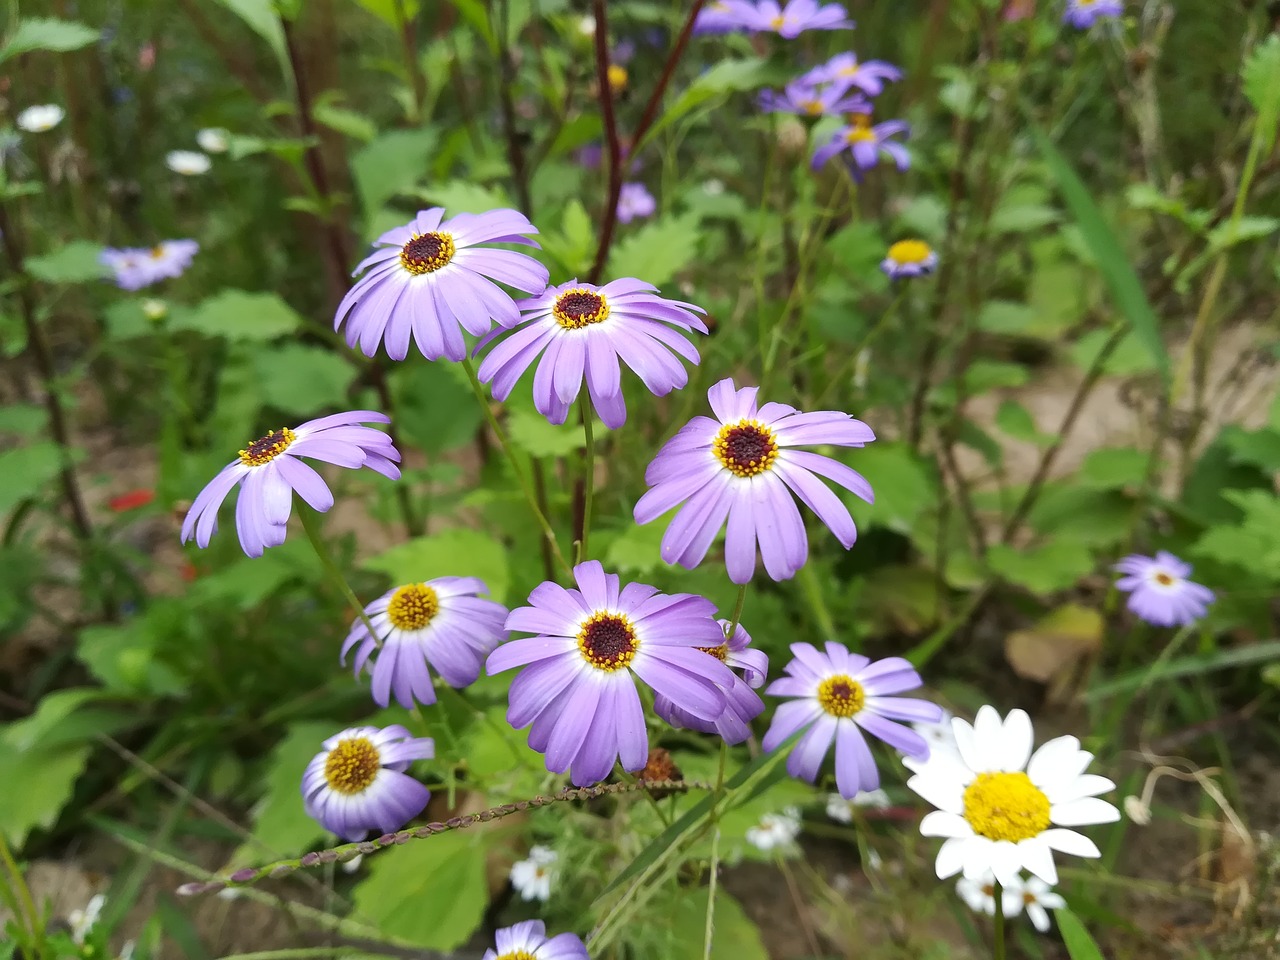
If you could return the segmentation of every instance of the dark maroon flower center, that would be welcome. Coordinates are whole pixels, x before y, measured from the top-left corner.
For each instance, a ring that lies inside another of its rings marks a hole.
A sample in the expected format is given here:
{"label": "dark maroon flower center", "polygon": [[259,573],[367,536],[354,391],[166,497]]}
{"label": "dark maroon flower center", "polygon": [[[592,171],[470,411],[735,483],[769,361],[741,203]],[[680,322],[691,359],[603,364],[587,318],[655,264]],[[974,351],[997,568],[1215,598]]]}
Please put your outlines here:
{"label": "dark maroon flower center", "polygon": [[639,644],[633,627],[628,618],[620,614],[600,612],[593,615],[582,624],[578,634],[578,647],[584,659],[598,669],[609,672],[628,666],[632,661]]}
{"label": "dark maroon flower center", "polygon": [[748,478],[771,469],[778,454],[778,445],[771,430],[755,420],[744,420],[723,426],[713,442],[713,452],[721,464],[739,477]]}
{"label": "dark maroon flower center", "polygon": [[606,298],[599,293],[583,288],[574,288],[560,294],[557,298],[552,313],[558,324],[563,328],[572,330],[603,322],[610,315],[610,308]]}
{"label": "dark maroon flower center", "polygon": [[451,234],[433,232],[415,236],[405,244],[400,255],[400,261],[405,270],[416,275],[430,273],[440,269],[449,263],[456,253],[455,244]]}

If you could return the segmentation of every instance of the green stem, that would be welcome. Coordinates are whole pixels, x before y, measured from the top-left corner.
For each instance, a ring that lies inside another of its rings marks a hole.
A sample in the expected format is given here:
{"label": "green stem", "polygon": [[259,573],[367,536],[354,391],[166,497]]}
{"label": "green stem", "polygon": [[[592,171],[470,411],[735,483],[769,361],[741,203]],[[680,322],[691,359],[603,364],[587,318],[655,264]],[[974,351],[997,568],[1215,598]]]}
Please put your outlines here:
{"label": "green stem", "polygon": [[[3,830],[0,830],[0,857],[12,878],[12,891],[16,891],[16,899],[20,900],[30,925],[30,942],[34,957],[44,956],[44,926],[28,885],[12,854]],[[15,926],[19,923],[16,909],[15,910]]]}
{"label": "green stem", "polygon": [[993,886],[995,929],[994,937],[993,960],[1006,960],[1005,935],[1005,920],[1002,895],[1002,885],[996,880]]}
{"label": "green stem", "polygon": [[554,555],[566,572],[572,574],[572,568],[564,556],[554,532],[546,515],[539,506],[537,499],[508,439],[492,410],[471,362],[470,358],[463,358],[462,365],[470,382],[473,391],[489,426],[498,440],[516,476],[524,496],[540,527]]}
{"label": "green stem", "polygon": [[820,586],[810,564],[806,563],[797,573],[797,581],[813,613],[824,640],[838,640],[838,631],[833,618],[828,608]]}
{"label": "green stem", "polygon": [[[715,900],[719,865],[719,848],[720,832],[719,827],[714,827],[712,835],[712,843],[708,892],[708,898],[704,930],[704,939],[703,960],[710,960],[713,940]],[[723,760],[724,752],[722,751],[721,775],[723,775]],[[726,745],[722,742],[722,748]]]}
{"label": "green stem", "polygon": [[311,508],[304,504],[299,504],[299,517],[305,532],[325,571],[339,588],[375,642],[380,645],[379,635],[367,615],[363,606],[349,584],[337,564],[319,528],[318,517]]}
{"label": "green stem", "polygon": [[[730,620],[730,625],[726,633],[726,639],[731,638],[735,632],[740,623],[745,601],[747,589],[747,584],[740,584],[738,590],[738,592],[734,608]],[[721,772],[723,773],[723,757],[722,760],[722,768]]]}
{"label": "green stem", "polygon": [[581,408],[584,436],[584,495],[581,528],[578,532],[578,563],[588,559],[588,540],[591,523],[594,492],[594,476],[595,444],[593,430],[593,416],[587,393],[584,391],[581,397]]}
{"label": "green stem", "polygon": [[880,318],[861,340],[852,347],[849,361],[841,367],[813,402],[813,407],[820,407],[831,390],[856,371],[860,356],[872,343],[896,315],[906,296],[906,282],[898,281],[899,291]]}

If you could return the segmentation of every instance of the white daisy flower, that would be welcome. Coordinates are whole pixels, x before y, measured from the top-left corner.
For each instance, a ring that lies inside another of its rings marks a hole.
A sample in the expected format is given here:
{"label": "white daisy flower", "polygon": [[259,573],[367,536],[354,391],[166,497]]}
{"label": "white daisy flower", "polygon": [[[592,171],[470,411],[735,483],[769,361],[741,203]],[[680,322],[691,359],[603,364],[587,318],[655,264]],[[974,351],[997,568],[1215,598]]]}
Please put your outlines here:
{"label": "white daisy flower", "polygon": [[105,896],[101,894],[94,895],[84,908],[72,910],[67,918],[70,926],[72,939],[78,945],[83,945],[88,934],[98,921],[105,903]]}
{"label": "white daisy flower", "polygon": [[226,153],[229,148],[230,134],[225,128],[203,128],[196,135],[196,142],[205,153],[212,154]]}
{"label": "white daisy flower", "polygon": [[30,106],[19,113],[15,121],[17,127],[25,132],[32,133],[45,132],[57,126],[65,118],[65,111],[61,106],[54,104]]}
{"label": "white daisy flower", "polygon": [[[973,911],[991,916],[995,915],[995,889],[996,881],[994,876],[989,870],[983,877],[976,879],[961,877],[956,886],[956,893]],[[1007,918],[1014,917],[1022,911],[1023,903],[1020,884],[1002,886],[1001,902],[1003,909],[1003,915]]]}
{"label": "white daisy flower", "polygon": [[859,791],[852,800],[847,800],[838,793],[832,793],[828,795],[826,810],[828,817],[838,822],[847,824],[852,822],[854,816],[853,811],[855,807],[869,807],[875,809],[886,809],[890,804],[890,800],[886,792],[882,788],[870,791]]}
{"label": "white daisy flower", "polygon": [[912,724],[913,729],[922,736],[929,745],[931,757],[939,752],[958,757],[958,750],[952,726],[953,714],[943,709],[943,717],[938,723],[918,722]]}
{"label": "white daisy flower", "polygon": [[207,173],[211,167],[211,159],[205,154],[197,151],[175,150],[166,154],[165,163],[171,171],[186,176],[198,176]]}
{"label": "white daisy flower", "polygon": [[523,900],[530,901],[536,900],[545,901],[550,897],[553,868],[558,859],[558,854],[546,846],[536,845],[530,849],[527,859],[513,864],[510,873],[511,883]]}
{"label": "white daisy flower", "polygon": [[973,725],[959,719],[952,720],[958,754],[934,753],[927,762],[906,761],[914,773],[907,786],[940,809],[928,814],[920,824],[923,836],[946,838],[934,864],[940,880],[962,872],[970,879],[979,880],[990,870],[1003,885],[1013,882],[1022,868],[1051,884],[1058,882],[1053,850],[1084,857],[1100,857],[1100,852],[1092,840],[1067,827],[1118,821],[1119,809],[1096,795],[1115,789],[1112,780],[1084,772],[1092,758],[1071,735],[1045,742],[1032,756],[1033,732],[1031,720],[1023,710],[1012,710],[1003,721],[995,708],[988,705],[980,709]]}
{"label": "white daisy flower", "polygon": [[1066,903],[1063,897],[1054,891],[1050,885],[1037,877],[1029,876],[1010,885],[1006,890],[1014,892],[1019,902],[1019,909],[1025,909],[1027,916],[1038,931],[1044,933],[1050,929],[1050,919],[1047,911],[1064,908]]}
{"label": "white daisy flower", "polygon": [[747,842],[764,852],[792,847],[801,830],[800,812],[795,806],[789,806],[778,813],[764,815],[757,826],[748,829],[745,835]]}

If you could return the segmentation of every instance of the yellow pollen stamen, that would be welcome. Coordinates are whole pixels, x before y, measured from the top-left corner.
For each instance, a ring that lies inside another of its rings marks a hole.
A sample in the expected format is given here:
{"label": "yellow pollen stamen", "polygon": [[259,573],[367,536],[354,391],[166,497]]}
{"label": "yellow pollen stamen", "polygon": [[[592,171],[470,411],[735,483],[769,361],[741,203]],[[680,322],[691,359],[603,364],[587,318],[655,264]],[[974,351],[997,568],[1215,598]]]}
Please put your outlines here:
{"label": "yellow pollen stamen", "polygon": [[838,72],[840,76],[847,77],[854,77],[858,73],[859,65],[855,57],[850,65],[841,68]]}
{"label": "yellow pollen stamen", "polygon": [[630,666],[639,645],[633,625],[627,617],[621,614],[602,611],[594,614],[581,624],[577,639],[579,651],[589,665],[606,673]]}
{"label": "yellow pollen stamen", "polygon": [[989,897],[994,897],[994,885],[990,884],[985,884],[981,889],[983,894]]}
{"label": "yellow pollen stamen", "polygon": [[701,647],[695,648],[703,652],[714,657],[722,662],[726,662],[728,651],[728,643],[723,643],[714,647]]}
{"label": "yellow pollen stamen", "polygon": [[819,684],[817,697],[819,704],[826,713],[839,718],[849,718],[860,712],[865,704],[865,691],[861,684],[846,675],[838,674],[825,679]]}
{"label": "yellow pollen stamen", "polygon": [[898,264],[922,264],[933,254],[929,244],[919,240],[903,240],[892,244],[888,252],[888,258]]}
{"label": "yellow pollen stamen", "polygon": [[500,955],[495,960],[536,960],[533,954],[522,949]]}
{"label": "yellow pollen stamen", "polygon": [[1017,842],[1035,837],[1048,828],[1050,821],[1050,803],[1047,797],[1024,772],[979,773],[964,792],[964,818],[978,835],[997,841],[1005,840]]}
{"label": "yellow pollen stamen", "polygon": [[1175,578],[1164,572],[1157,572],[1154,577],[1155,582],[1163,586],[1172,586],[1175,582]]}
{"label": "yellow pollen stamen", "polygon": [[776,31],[780,31],[785,24],[785,17],[781,15],[773,17],[770,21],[770,28]]}
{"label": "yellow pollen stamen", "polygon": [[1022,898],[1025,905],[1031,905],[1036,903],[1037,899],[1035,894],[1030,892],[1023,892]]}
{"label": "yellow pollen stamen", "polygon": [[779,452],[778,444],[771,430],[757,420],[743,419],[735,423],[723,425],[712,444],[713,453],[719,462],[738,477],[749,478],[772,469]]}
{"label": "yellow pollen stamen", "polygon": [[414,631],[424,629],[436,615],[439,609],[439,599],[435,589],[424,583],[416,583],[400,587],[393,594],[388,604],[387,615],[393,626],[406,631]]}
{"label": "yellow pollen stamen", "polygon": [[587,326],[604,322],[610,316],[610,308],[606,297],[600,293],[583,288],[572,288],[558,295],[552,311],[553,316],[558,324],[564,329],[573,330],[581,329]]}
{"label": "yellow pollen stamen", "polygon": [[363,792],[374,782],[381,767],[380,753],[369,739],[360,737],[340,741],[329,753],[325,763],[324,775],[330,788],[340,794],[351,795]]}
{"label": "yellow pollen stamen", "polygon": [[284,452],[296,439],[295,433],[286,426],[251,443],[244,449],[238,451],[239,460],[245,465],[252,467],[262,466],[268,463]]}
{"label": "yellow pollen stamen", "polygon": [[618,64],[610,64],[607,73],[609,87],[616,93],[622,91],[627,86],[628,80],[628,72],[624,67]]}
{"label": "yellow pollen stamen", "polygon": [[450,233],[431,232],[424,234],[416,234],[403,246],[400,256],[401,266],[411,274],[420,275],[434,272],[446,266],[453,258],[456,253],[456,246]]}
{"label": "yellow pollen stamen", "polygon": [[148,255],[153,259],[161,259],[165,253],[163,246],[159,245],[152,247]]}
{"label": "yellow pollen stamen", "polygon": [[845,135],[847,141],[851,143],[858,142],[874,142],[877,137],[872,129],[871,118],[868,114],[853,114],[850,119],[850,126]]}
{"label": "yellow pollen stamen", "polygon": [[801,101],[801,106],[808,115],[815,116],[820,115],[824,110],[824,105],[819,99],[810,99]]}

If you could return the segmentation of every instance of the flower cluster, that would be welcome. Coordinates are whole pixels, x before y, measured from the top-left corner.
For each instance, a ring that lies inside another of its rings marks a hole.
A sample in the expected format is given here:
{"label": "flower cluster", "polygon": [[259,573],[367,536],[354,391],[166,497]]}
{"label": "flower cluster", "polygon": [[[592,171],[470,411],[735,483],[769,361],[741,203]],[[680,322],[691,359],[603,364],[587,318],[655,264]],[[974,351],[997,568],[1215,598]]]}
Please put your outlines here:
{"label": "flower cluster", "polygon": [[789,0],[784,5],[772,0],[760,0],[754,3],[747,0],[714,0],[704,7],[695,23],[694,30],[698,33],[727,33],[731,32],[774,33],[786,39],[794,39],[806,30],[830,30],[851,28],[855,25],[848,17],[844,7],[835,3],[820,4],[817,0]]}

